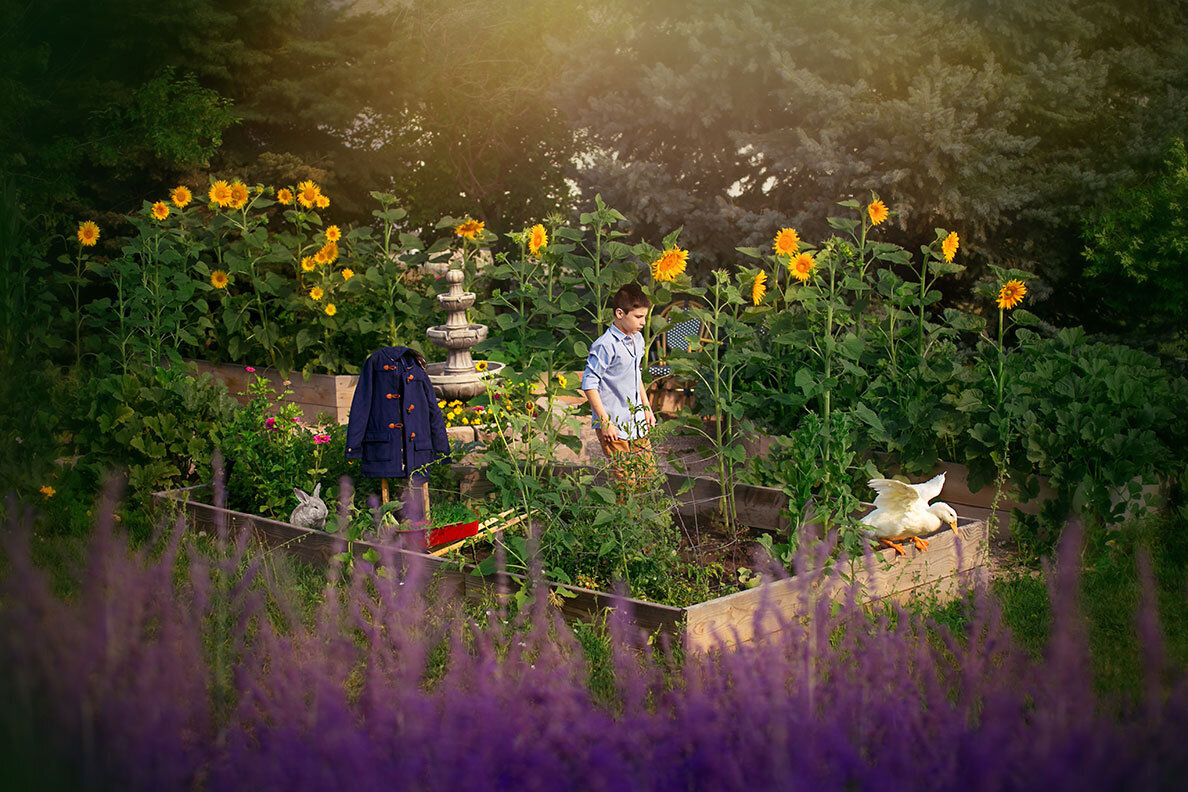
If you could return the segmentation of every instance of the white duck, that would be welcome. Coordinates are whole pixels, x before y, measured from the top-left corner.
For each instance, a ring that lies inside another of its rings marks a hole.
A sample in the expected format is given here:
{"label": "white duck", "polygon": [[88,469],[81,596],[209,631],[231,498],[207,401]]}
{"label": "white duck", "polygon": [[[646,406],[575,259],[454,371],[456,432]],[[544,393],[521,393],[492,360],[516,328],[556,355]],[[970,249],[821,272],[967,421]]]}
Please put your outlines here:
{"label": "white duck", "polygon": [[871,535],[881,543],[894,548],[898,554],[905,554],[904,548],[895,542],[910,539],[917,548],[923,552],[929,544],[919,536],[937,531],[945,522],[956,530],[957,515],[952,507],[943,502],[928,503],[940,494],[945,482],[945,473],[941,474],[927,481],[914,485],[891,479],[879,478],[869,480],[868,484],[878,493],[874,501],[875,509],[860,519],[862,523],[871,527]]}

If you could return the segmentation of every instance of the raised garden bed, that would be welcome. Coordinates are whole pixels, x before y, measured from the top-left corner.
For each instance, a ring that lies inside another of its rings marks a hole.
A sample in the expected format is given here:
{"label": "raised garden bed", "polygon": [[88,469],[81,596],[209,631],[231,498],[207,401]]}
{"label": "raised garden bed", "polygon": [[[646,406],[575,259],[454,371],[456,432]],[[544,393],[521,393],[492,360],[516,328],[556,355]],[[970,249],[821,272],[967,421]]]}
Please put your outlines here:
{"label": "raised garden bed", "polygon": [[[745,644],[780,631],[783,624],[804,611],[806,585],[822,596],[838,597],[846,590],[840,578],[817,570],[681,608],[617,596],[575,586],[552,584],[566,593],[560,599],[562,613],[571,620],[589,620],[608,608],[626,607],[635,623],[648,632],[661,631],[678,639],[688,650],[705,651],[721,641],[728,645]],[[514,574],[478,575],[475,568],[408,549],[380,546],[370,541],[349,542],[343,537],[210,505],[208,485],[155,493],[153,499],[157,509],[184,511],[191,528],[216,531],[223,527],[233,535],[249,530],[266,551],[282,550],[311,563],[327,566],[335,555],[352,550],[357,554],[373,549],[408,567],[419,565],[435,574],[439,590],[449,596],[482,599],[494,592],[505,592],[522,580]],[[947,528],[927,537],[931,547],[923,553],[908,545],[902,557],[889,548],[873,552],[873,576],[865,582],[866,597],[902,601],[923,590],[942,601],[986,580],[986,526],[981,520],[959,517],[957,531]],[[742,485],[735,491],[743,524],[771,531],[780,531],[778,514],[783,496],[778,490]],[[690,489],[679,497],[678,514],[682,520],[698,519],[712,509],[718,485],[711,479],[696,479]],[[464,470],[463,488],[477,495],[486,484],[476,469]],[[674,493],[687,481],[682,477],[668,474]]]}
{"label": "raised garden bed", "polygon": [[359,375],[337,375],[313,374],[307,381],[299,371],[292,372],[286,377],[273,368],[258,368],[253,372],[247,372],[242,364],[214,363],[201,360],[186,360],[187,364],[196,368],[198,373],[208,373],[217,381],[222,382],[233,396],[247,392],[248,386],[254,383],[256,376],[262,376],[271,382],[274,392],[284,392],[283,382],[288,380],[293,394],[288,400],[301,408],[304,420],[312,424],[321,413],[328,413],[337,423],[346,424],[350,406]]}

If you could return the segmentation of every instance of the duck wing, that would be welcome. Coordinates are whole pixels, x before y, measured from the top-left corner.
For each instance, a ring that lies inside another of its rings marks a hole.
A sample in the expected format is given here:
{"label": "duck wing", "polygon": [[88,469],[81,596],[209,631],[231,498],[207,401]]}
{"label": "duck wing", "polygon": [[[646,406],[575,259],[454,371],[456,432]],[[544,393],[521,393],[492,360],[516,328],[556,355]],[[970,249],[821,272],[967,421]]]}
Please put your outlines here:
{"label": "duck wing", "polygon": [[945,483],[946,474],[943,472],[929,480],[913,486],[925,506],[940,495]]}
{"label": "duck wing", "polygon": [[878,493],[874,501],[876,509],[883,509],[896,514],[901,514],[926,505],[920,502],[920,495],[916,487],[893,479],[877,478],[868,481],[869,486]]}

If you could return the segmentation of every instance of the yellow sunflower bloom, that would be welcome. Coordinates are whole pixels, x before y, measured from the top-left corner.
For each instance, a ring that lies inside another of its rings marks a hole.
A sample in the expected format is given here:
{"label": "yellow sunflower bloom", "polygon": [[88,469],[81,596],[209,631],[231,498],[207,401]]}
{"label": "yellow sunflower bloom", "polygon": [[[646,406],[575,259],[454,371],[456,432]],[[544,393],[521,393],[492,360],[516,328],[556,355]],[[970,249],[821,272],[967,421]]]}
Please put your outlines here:
{"label": "yellow sunflower bloom", "polygon": [[337,242],[341,237],[341,232],[339,226],[335,225],[331,225],[325,229],[325,237],[328,242]]}
{"label": "yellow sunflower bloom", "polygon": [[211,285],[217,289],[226,289],[229,283],[229,279],[227,273],[221,270],[216,270],[211,273],[210,278]]}
{"label": "yellow sunflower bloom", "polygon": [[766,282],[768,277],[766,272],[760,271],[757,275],[753,283],[752,290],[752,301],[755,306],[759,305],[762,301],[767,291]]}
{"label": "yellow sunflower bloom", "polygon": [[885,204],[880,200],[875,200],[867,206],[867,211],[872,224],[876,226],[887,220],[889,212]]}
{"label": "yellow sunflower bloom", "polygon": [[323,194],[319,194],[315,201],[317,208],[322,209],[327,208],[330,204],[330,200],[327,196]]}
{"label": "yellow sunflower bloom", "polygon": [[299,182],[297,198],[301,205],[306,209],[313,208],[320,194],[320,188],[311,180]]}
{"label": "yellow sunflower bloom", "polygon": [[185,185],[180,185],[175,187],[171,193],[171,200],[178,209],[183,208],[191,202],[192,198],[192,193]]}
{"label": "yellow sunflower bloom", "polygon": [[344,281],[352,278],[355,274],[351,268],[345,268],[340,271]]}
{"label": "yellow sunflower bloom", "polygon": [[332,303],[328,303],[324,309],[325,314],[329,316],[334,316],[336,313],[336,306]]}
{"label": "yellow sunflower bloom", "polygon": [[479,361],[475,363],[475,369],[480,372],[488,370],[488,361]]}
{"label": "yellow sunflower bloom", "polygon": [[234,182],[230,187],[230,200],[229,205],[234,209],[240,209],[245,206],[250,196],[248,188],[241,182]]}
{"label": "yellow sunflower bloom", "polygon": [[77,231],[77,237],[80,244],[89,247],[96,245],[100,235],[100,230],[96,223],[88,220],[80,224]]}
{"label": "yellow sunflower bloom", "polygon": [[306,272],[312,272],[316,266],[314,259],[308,256],[302,258],[301,265],[302,270]]}
{"label": "yellow sunflower bloom", "polygon": [[671,281],[684,272],[687,264],[688,251],[674,247],[665,250],[659,259],[651,264],[652,276],[655,281]]}
{"label": "yellow sunflower bloom", "polygon": [[332,241],[326,243],[318,252],[324,255],[326,263],[330,263],[337,259],[339,254],[337,244]]}
{"label": "yellow sunflower bloom", "polygon": [[1001,288],[998,295],[997,304],[999,308],[1008,310],[1013,309],[1021,303],[1023,298],[1028,293],[1025,285],[1021,280],[1013,279],[1004,284]]}
{"label": "yellow sunflower bloom", "polygon": [[459,236],[474,241],[483,231],[485,226],[484,222],[471,219],[467,219],[455,227],[455,233]]}
{"label": "yellow sunflower bloom", "polygon": [[534,256],[538,256],[540,252],[548,243],[548,236],[544,226],[540,224],[533,225],[529,232],[529,243],[528,245],[530,254]]}
{"label": "yellow sunflower bloom", "polygon": [[279,203],[286,206],[292,204],[294,197],[292,191],[287,188],[282,188],[277,193],[277,199]]}
{"label": "yellow sunflower bloom", "polygon": [[169,208],[163,201],[159,201],[153,204],[151,211],[154,218],[160,221],[165,220],[168,216],[170,212]]}
{"label": "yellow sunflower bloom", "polygon": [[789,267],[791,274],[801,282],[805,282],[811,277],[816,265],[814,258],[808,253],[800,253],[792,262]]}
{"label": "yellow sunflower bloom", "polygon": [[46,498],[52,498],[56,494],[56,490],[52,486],[48,485],[44,485],[39,488],[39,492]]}
{"label": "yellow sunflower bloom", "polygon": [[208,194],[210,202],[220,207],[224,207],[229,205],[231,201],[231,189],[228,183],[224,180],[218,180],[212,184]]}
{"label": "yellow sunflower bloom", "polygon": [[316,263],[320,265],[326,264],[329,260],[327,256],[326,248],[324,246],[316,252],[313,258]]}
{"label": "yellow sunflower bloom", "polygon": [[561,388],[568,388],[568,383],[566,377],[562,373],[558,373],[556,376],[557,381]]}
{"label": "yellow sunflower bloom", "polygon": [[324,295],[323,289],[315,286],[310,290],[309,294],[310,298],[316,301],[321,300]]}
{"label": "yellow sunflower bloom", "polygon": [[942,248],[943,256],[945,261],[951,263],[954,258],[959,245],[959,238],[956,232],[950,232],[944,240],[942,244]]}
{"label": "yellow sunflower bloom", "polygon": [[773,249],[775,253],[779,255],[790,256],[795,255],[799,248],[800,239],[797,232],[789,226],[780,230],[775,237],[773,241]]}

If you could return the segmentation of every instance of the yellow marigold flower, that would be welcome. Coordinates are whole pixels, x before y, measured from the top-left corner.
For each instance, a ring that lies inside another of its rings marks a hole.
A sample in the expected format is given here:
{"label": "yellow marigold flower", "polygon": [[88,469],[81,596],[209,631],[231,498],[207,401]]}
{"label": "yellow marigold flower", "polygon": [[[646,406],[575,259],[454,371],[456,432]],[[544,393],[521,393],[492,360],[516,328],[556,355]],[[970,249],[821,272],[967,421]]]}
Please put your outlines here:
{"label": "yellow marigold flower", "polygon": [[442,409],[446,407],[446,403],[444,400],[440,400],[439,399],[438,404],[439,409]]}
{"label": "yellow marigold flower", "polygon": [[330,204],[330,199],[323,194],[319,194],[315,200],[315,203],[318,209],[323,209],[327,208]]}
{"label": "yellow marigold flower", "polygon": [[277,193],[277,201],[283,205],[289,205],[293,202],[294,198],[292,191],[287,188],[282,188]]}
{"label": "yellow marigold flower", "polygon": [[752,301],[754,305],[758,306],[766,294],[767,288],[766,286],[767,276],[766,272],[760,271],[755,278],[752,288]]}
{"label": "yellow marigold flower", "polygon": [[87,247],[94,246],[98,241],[100,234],[99,227],[92,221],[88,220],[80,224],[77,231],[77,237],[80,244]]}
{"label": "yellow marigold flower", "polygon": [[867,209],[872,225],[878,226],[888,218],[889,214],[887,207],[881,200],[876,200],[868,205]]}
{"label": "yellow marigold flower", "polygon": [[689,251],[674,247],[665,250],[659,259],[651,264],[652,276],[655,281],[673,281],[678,276],[685,271]]}
{"label": "yellow marigold flower", "polygon": [[192,198],[192,193],[185,185],[180,185],[171,192],[171,199],[175,206],[179,208],[183,208],[191,202]]}
{"label": "yellow marigold flower", "polygon": [[168,216],[170,211],[168,206],[163,201],[158,201],[153,204],[151,211],[154,218],[160,221],[165,220]]}
{"label": "yellow marigold flower", "polygon": [[773,241],[773,250],[777,255],[791,256],[798,252],[800,240],[797,232],[789,226],[780,230],[775,237]]}
{"label": "yellow marigold flower", "polygon": [[808,253],[801,253],[793,260],[789,266],[791,274],[801,282],[805,282],[811,277],[816,265],[814,258]]}
{"label": "yellow marigold flower", "polygon": [[324,254],[325,260],[327,263],[332,262],[338,258],[338,245],[332,241],[326,243],[318,252]]}
{"label": "yellow marigold flower", "polygon": [[998,307],[1004,309],[1013,309],[1020,304],[1027,291],[1025,284],[1021,281],[1017,279],[1013,279],[1004,284],[1000,289],[997,302]]}
{"label": "yellow marigold flower", "polygon": [[480,372],[488,370],[488,361],[479,361],[475,363],[475,369]]}
{"label": "yellow marigold flower", "polygon": [[355,274],[352,269],[348,268],[344,268],[340,271],[344,281],[352,278]]}
{"label": "yellow marigold flower", "polygon": [[320,193],[318,186],[311,180],[306,180],[298,184],[298,191],[297,198],[301,205],[308,209],[314,206]]}
{"label": "yellow marigold flower", "polygon": [[337,242],[341,237],[341,233],[340,228],[336,225],[331,225],[325,229],[325,238],[330,242]]}
{"label": "yellow marigold flower", "polygon": [[230,185],[230,200],[229,205],[234,209],[240,209],[245,206],[250,196],[249,191],[245,184],[238,181]]}
{"label": "yellow marigold flower", "polygon": [[48,485],[44,485],[39,488],[39,492],[46,498],[52,498],[56,494],[56,490],[52,486]]}
{"label": "yellow marigold flower", "polygon": [[227,273],[221,270],[216,270],[211,273],[210,279],[211,285],[218,289],[223,289],[227,288],[229,281]]}
{"label": "yellow marigold flower", "polygon": [[310,290],[309,295],[315,302],[321,300],[324,295],[323,289],[315,286]]}
{"label": "yellow marigold flower", "polygon": [[529,234],[529,251],[531,255],[537,256],[543,248],[547,246],[548,242],[548,236],[543,224],[537,224],[531,227]]}
{"label": "yellow marigold flower", "polygon": [[956,232],[950,232],[944,240],[942,244],[942,248],[943,256],[945,261],[951,263],[954,258],[959,245],[959,238]]}
{"label": "yellow marigold flower", "polygon": [[328,303],[324,309],[324,312],[329,316],[334,316],[336,312],[336,306],[332,303]]}
{"label": "yellow marigold flower", "polygon": [[316,264],[313,258],[306,256],[301,259],[301,267],[304,272],[312,272],[315,268]]}
{"label": "yellow marigold flower", "polygon": [[216,205],[223,208],[231,203],[231,188],[225,180],[219,180],[213,183],[208,194],[209,200]]}

